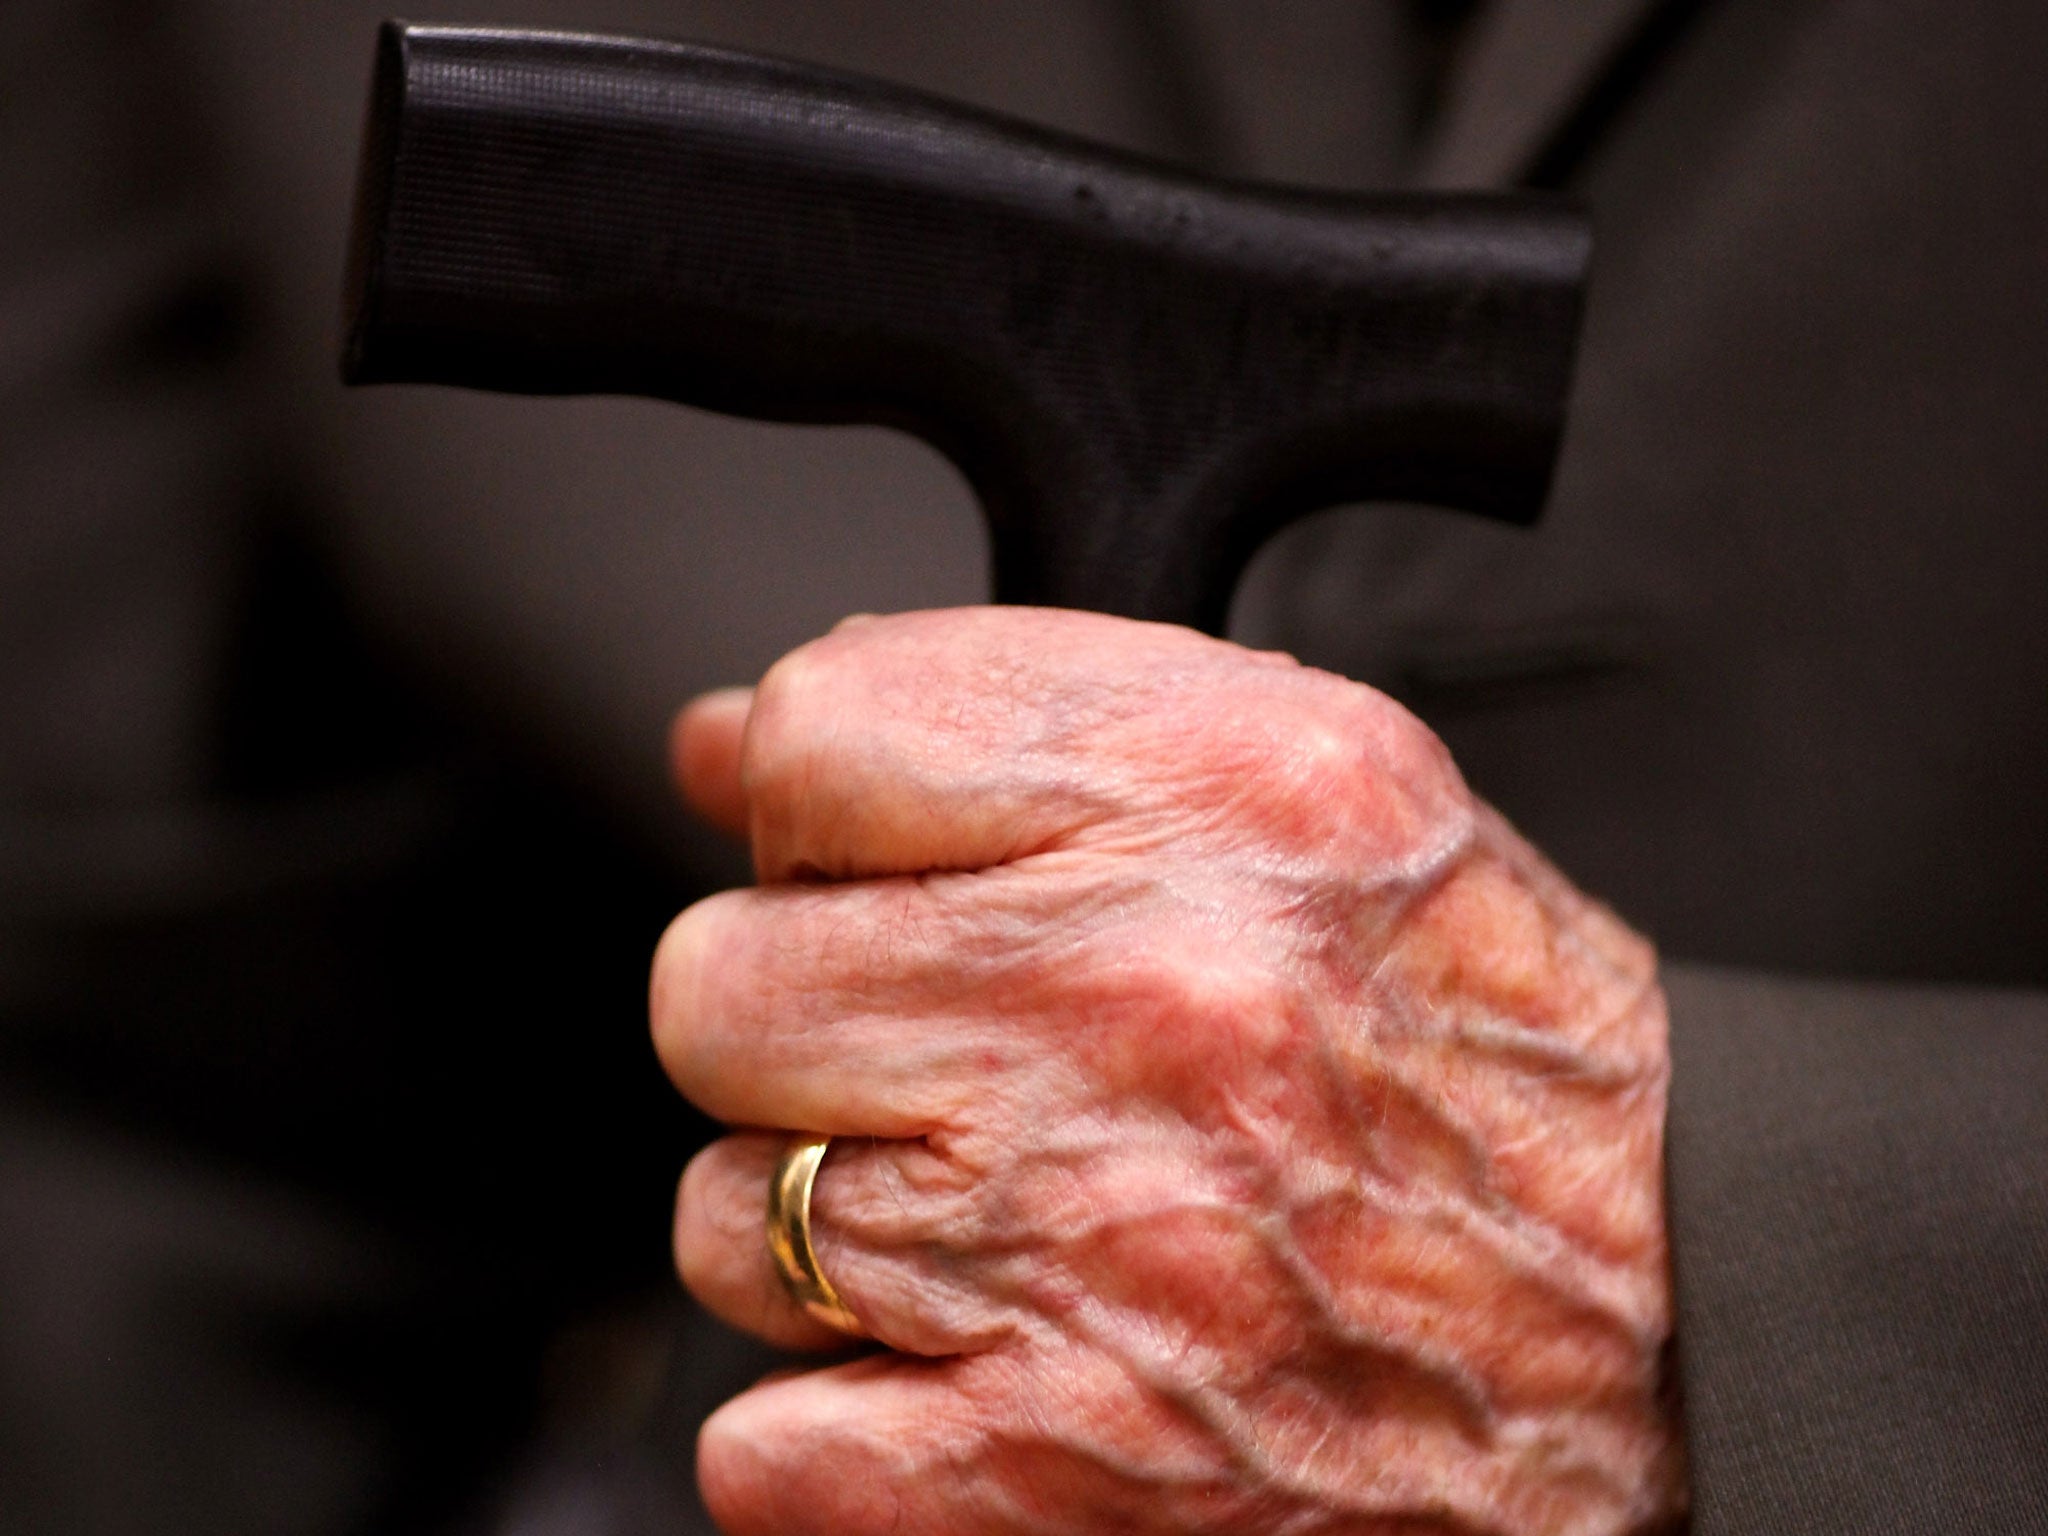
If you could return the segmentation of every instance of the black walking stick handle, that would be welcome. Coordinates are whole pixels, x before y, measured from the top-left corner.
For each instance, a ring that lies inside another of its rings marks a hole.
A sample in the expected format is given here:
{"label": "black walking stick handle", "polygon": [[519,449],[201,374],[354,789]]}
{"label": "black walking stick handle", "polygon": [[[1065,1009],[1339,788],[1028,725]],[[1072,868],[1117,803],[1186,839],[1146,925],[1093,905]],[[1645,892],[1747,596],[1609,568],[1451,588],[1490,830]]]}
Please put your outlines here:
{"label": "black walking stick handle", "polygon": [[1259,542],[1290,515],[1343,500],[1428,500],[1522,523],[1539,514],[1562,430],[1589,247],[1584,221],[1555,203],[1524,198],[1314,195],[1207,180],[892,86],[711,48],[630,39],[389,24],[381,32],[351,262],[345,371],[351,382],[430,381],[533,393],[629,392],[775,420],[891,422],[927,438],[961,464],[990,517],[998,600],[1082,607],[1220,630],[1237,575]]}

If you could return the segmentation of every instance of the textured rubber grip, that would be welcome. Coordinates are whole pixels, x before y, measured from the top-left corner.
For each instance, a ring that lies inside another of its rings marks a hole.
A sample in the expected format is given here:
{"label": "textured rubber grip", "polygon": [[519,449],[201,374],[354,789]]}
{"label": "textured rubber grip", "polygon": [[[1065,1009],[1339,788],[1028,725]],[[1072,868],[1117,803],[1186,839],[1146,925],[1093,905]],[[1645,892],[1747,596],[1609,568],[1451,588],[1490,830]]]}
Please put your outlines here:
{"label": "textured rubber grip", "polygon": [[998,600],[1090,608],[1219,630],[1241,566],[1272,528],[1299,511],[1350,499],[1432,501],[1523,523],[1539,514],[1561,433],[1590,243],[1582,218],[1554,202],[1517,198],[1311,195],[1211,181],[880,83],[703,47],[619,38],[387,24],[380,38],[350,266],[344,372],[351,381],[433,381],[531,393],[632,392],[760,418],[895,423],[928,439],[960,463],[990,516]]}

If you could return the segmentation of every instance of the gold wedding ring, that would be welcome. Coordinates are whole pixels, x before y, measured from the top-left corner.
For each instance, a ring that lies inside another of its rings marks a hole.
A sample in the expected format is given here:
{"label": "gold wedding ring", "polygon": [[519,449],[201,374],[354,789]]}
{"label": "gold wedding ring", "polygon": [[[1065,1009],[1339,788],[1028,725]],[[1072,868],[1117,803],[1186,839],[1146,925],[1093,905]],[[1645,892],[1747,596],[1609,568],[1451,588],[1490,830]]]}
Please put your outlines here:
{"label": "gold wedding ring", "polygon": [[811,1195],[817,1172],[832,1138],[826,1135],[796,1134],[787,1141],[769,1183],[767,1202],[767,1241],[778,1272],[791,1297],[813,1319],[851,1337],[866,1337],[868,1333],[824,1274],[812,1244],[810,1225]]}

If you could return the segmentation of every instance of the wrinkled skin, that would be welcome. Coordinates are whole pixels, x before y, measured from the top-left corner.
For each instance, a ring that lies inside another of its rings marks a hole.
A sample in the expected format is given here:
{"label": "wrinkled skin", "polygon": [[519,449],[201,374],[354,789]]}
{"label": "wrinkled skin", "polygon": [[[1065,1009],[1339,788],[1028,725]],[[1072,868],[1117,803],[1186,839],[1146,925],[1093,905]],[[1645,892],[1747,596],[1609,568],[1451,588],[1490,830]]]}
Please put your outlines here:
{"label": "wrinkled skin", "polygon": [[657,953],[651,996],[656,1045],[680,1089],[740,1131],[707,1148],[685,1173],[675,1229],[679,1267],[692,1292],[725,1319],[786,1345],[841,1344],[785,1298],[763,1245],[764,1186],[787,1128],[836,1134],[814,1192],[814,1233],[825,1270],[886,1351],[768,1382],[725,1406],[703,1430],[698,1471],[713,1515],[732,1533],[1633,1531],[1656,1528],[1679,1503],[1676,1434],[1659,1387],[1670,1315],[1659,1169],[1667,1064],[1664,1007],[1649,946],[1576,891],[1466,789],[1439,743],[1403,709],[1361,685],[1175,629],[1051,611],[981,609],[854,621],[778,663],[754,693],[708,696],[678,724],[678,772],[700,809],[750,834],[762,887],[715,896],[681,915]]}

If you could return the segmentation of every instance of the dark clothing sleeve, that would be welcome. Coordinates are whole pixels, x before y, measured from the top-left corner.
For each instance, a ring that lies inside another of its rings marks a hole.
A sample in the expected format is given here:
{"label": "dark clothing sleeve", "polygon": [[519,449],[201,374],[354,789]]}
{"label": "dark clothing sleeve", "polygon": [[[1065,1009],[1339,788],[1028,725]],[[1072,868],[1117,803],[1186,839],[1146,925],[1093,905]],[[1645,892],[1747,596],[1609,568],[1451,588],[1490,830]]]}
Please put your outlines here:
{"label": "dark clothing sleeve", "polygon": [[2048,1335],[2048,995],[2029,991],[1793,981],[1677,966],[1669,972],[1674,1061],[1667,1155],[1680,1356],[1698,1536],[1761,1532],[2040,1531],[2048,1520],[2048,1379],[2039,1352]]}

